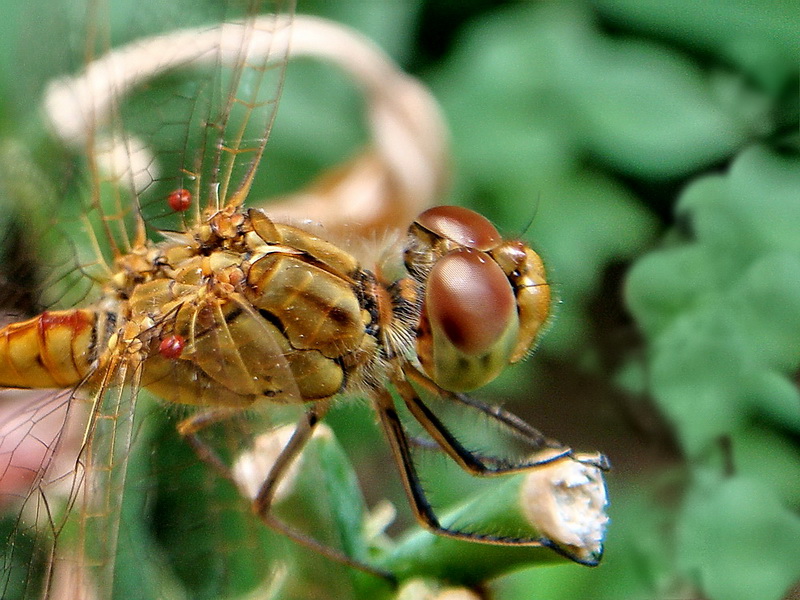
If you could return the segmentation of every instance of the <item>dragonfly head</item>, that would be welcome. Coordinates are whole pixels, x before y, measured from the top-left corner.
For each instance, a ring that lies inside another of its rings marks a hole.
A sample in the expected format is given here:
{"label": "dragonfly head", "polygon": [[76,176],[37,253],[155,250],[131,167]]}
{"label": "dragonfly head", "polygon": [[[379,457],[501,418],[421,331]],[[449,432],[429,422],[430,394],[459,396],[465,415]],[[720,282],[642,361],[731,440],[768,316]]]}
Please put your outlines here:
{"label": "dragonfly head", "polygon": [[530,350],[548,317],[550,309],[550,292],[541,258],[522,241],[504,239],[487,219],[475,212],[461,207],[441,206],[424,211],[410,227],[405,256],[406,268],[423,289],[423,303],[418,330],[416,351],[421,365],[427,376],[444,389],[458,392],[474,390],[494,379],[507,364],[519,361]]}

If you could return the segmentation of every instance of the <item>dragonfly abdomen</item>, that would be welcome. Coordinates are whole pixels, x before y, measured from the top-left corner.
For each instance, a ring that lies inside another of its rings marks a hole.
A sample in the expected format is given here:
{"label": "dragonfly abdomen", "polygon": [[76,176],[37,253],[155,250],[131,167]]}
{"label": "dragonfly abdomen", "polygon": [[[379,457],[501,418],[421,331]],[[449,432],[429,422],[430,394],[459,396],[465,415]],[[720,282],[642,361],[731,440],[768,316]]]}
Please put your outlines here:
{"label": "dragonfly abdomen", "polygon": [[89,374],[96,356],[96,342],[97,312],[90,309],[49,311],[28,320],[10,324],[0,330],[0,386],[22,388],[63,388],[77,385]]}

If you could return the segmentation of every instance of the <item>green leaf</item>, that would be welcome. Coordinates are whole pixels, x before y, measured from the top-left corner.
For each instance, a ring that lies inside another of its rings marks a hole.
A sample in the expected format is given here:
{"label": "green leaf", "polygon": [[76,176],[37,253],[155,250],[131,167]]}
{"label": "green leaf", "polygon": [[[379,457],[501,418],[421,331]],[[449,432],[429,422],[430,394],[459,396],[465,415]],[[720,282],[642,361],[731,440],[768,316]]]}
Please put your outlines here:
{"label": "green leaf", "polygon": [[800,507],[800,488],[797,484],[800,480],[800,448],[791,442],[791,438],[761,424],[757,424],[742,431],[732,445],[732,462],[737,472],[765,487],[771,487],[786,506]]}
{"label": "green leaf", "polygon": [[768,88],[775,90],[781,88],[792,76],[796,77],[797,67],[800,62],[800,4],[792,0],[773,1],[731,0],[724,2],[696,2],[692,0],[671,0],[667,2],[656,0],[595,0],[593,3],[603,15],[621,26],[636,29],[716,54],[725,61],[731,61]]}
{"label": "green leaf", "polygon": [[800,551],[800,517],[786,509],[771,489],[754,480],[739,476],[725,479],[706,472],[699,472],[699,480],[685,500],[678,526],[678,565],[705,593],[712,600],[780,599],[800,577],[800,563],[796,559]]}
{"label": "green leaf", "polygon": [[682,314],[702,304],[706,298],[713,297],[716,292],[716,284],[717,274],[712,257],[706,248],[696,245],[687,245],[678,247],[653,251],[639,258],[628,274],[626,285],[626,303],[644,334],[651,338],[657,338],[680,318]]}
{"label": "green leaf", "polygon": [[[534,5],[516,4],[473,29],[449,62],[443,101],[457,120],[463,115],[482,142],[469,148],[491,150],[493,138],[514,145],[516,129],[531,132],[533,123],[540,134],[531,138],[532,150],[541,146],[536,137],[555,141],[549,145],[559,157],[564,147],[576,157],[590,155],[630,175],[664,179],[688,173],[730,155],[756,131],[765,130],[764,103],[759,98],[746,96],[734,105],[719,95],[718,85],[685,56],[656,43],[630,39],[615,40],[601,33],[578,3]],[[527,170],[530,177],[540,172],[534,162]],[[494,126],[502,129],[485,137]]]}
{"label": "green leaf", "polygon": [[681,199],[680,208],[693,225],[695,240],[650,255],[635,266],[628,280],[627,297],[632,311],[652,341],[651,382],[654,395],[675,426],[687,452],[695,456],[721,435],[732,434],[757,413],[789,428],[800,429],[800,395],[788,377],[800,367],[800,275],[800,204],[796,201],[800,192],[800,160],[781,157],[757,147],[742,153],[724,176],[708,176],[690,186]]}
{"label": "green leaf", "polygon": [[731,112],[715,98],[710,82],[694,64],[679,54],[648,42],[597,40],[594,48],[590,39],[580,47],[586,54],[575,53],[575,63],[568,74],[572,100],[583,116],[582,130],[588,152],[599,156],[616,168],[633,175],[654,178],[666,178],[689,172],[730,154],[747,139],[749,125],[738,121],[739,116]]}

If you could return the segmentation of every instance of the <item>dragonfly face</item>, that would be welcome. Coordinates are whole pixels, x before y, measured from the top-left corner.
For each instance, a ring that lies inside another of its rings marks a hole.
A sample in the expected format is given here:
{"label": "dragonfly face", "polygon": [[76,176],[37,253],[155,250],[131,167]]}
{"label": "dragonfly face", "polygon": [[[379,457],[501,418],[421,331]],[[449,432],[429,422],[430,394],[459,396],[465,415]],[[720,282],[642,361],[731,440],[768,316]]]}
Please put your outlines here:
{"label": "dragonfly face", "polygon": [[[524,241],[504,239],[488,220],[465,207],[441,206],[425,210],[411,223],[397,261],[405,270],[389,280],[378,265],[358,260],[347,249],[303,227],[273,220],[263,210],[245,207],[269,133],[288,51],[289,16],[259,16],[253,7],[238,20],[145,41],[97,60],[71,86],[52,88],[50,98],[80,98],[84,87],[93,91],[83,112],[97,120],[120,98],[105,102],[99,84],[116,92],[146,77],[148,67],[126,61],[141,55],[155,56],[151,76],[158,75],[174,52],[180,67],[196,67],[209,57],[216,71],[206,89],[223,89],[222,98],[192,98],[195,116],[185,118],[179,148],[164,155],[183,157],[174,174],[158,177],[150,163],[143,169],[100,166],[107,142],[98,123],[79,136],[92,153],[89,200],[84,200],[76,246],[84,233],[97,256],[79,264],[78,272],[90,272],[96,293],[75,308],[52,310],[0,329],[0,386],[10,388],[61,388],[69,402],[89,399],[91,407],[69,503],[79,514],[51,527],[55,557],[67,546],[58,535],[77,521],[80,559],[104,593],[111,593],[117,540],[115,532],[121,515],[127,458],[134,435],[135,404],[141,389],[188,412],[176,429],[201,460],[227,479],[236,480],[230,457],[221,457],[204,434],[222,420],[286,405],[301,407],[303,413],[290,440],[249,498],[260,522],[331,558],[382,577],[392,576],[279,521],[272,511],[277,486],[334,400],[354,392],[370,399],[387,437],[415,517],[426,529],[450,538],[497,545],[550,547],[579,562],[597,564],[602,545],[567,549],[540,531],[523,538],[468,532],[442,525],[427,500],[413,461],[410,440],[395,408],[398,396],[434,443],[466,471],[479,476],[523,472],[561,460],[594,469],[606,467],[602,454],[582,458],[507,413],[462,395],[493,380],[505,367],[522,359],[535,343],[550,313],[550,291],[541,259]],[[423,391],[482,414],[526,443],[526,456],[518,463],[471,454],[425,404]],[[128,141],[121,153],[132,161],[135,153],[120,120],[110,127]],[[45,494],[40,478],[24,501],[30,505]],[[268,75],[278,73],[275,85],[268,85]],[[160,205],[153,190],[163,191]]]}
{"label": "dragonfly face", "polygon": [[424,300],[415,349],[424,371],[440,387],[455,392],[470,391],[489,383],[509,364],[515,362],[530,349],[548,316],[550,308],[550,294],[541,260],[536,253],[522,242],[504,240],[490,222],[479,214],[461,207],[437,207],[426,211],[417,218],[410,231],[408,245],[405,251],[406,267],[424,290]]}

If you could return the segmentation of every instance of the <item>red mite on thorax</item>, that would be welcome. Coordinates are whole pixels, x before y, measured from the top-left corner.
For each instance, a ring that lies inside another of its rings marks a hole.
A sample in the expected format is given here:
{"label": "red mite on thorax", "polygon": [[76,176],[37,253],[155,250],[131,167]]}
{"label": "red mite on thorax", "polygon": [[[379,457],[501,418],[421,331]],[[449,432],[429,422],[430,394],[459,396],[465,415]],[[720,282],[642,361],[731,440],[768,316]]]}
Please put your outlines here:
{"label": "red mite on thorax", "polygon": [[171,359],[178,359],[182,353],[185,346],[185,340],[182,336],[175,334],[169,335],[162,339],[159,346],[159,352],[164,358]]}
{"label": "red mite on thorax", "polygon": [[192,199],[192,195],[190,191],[184,188],[180,188],[170,193],[167,198],[167,203],[172,210],[176,212],[185,212],[191,205]]}

